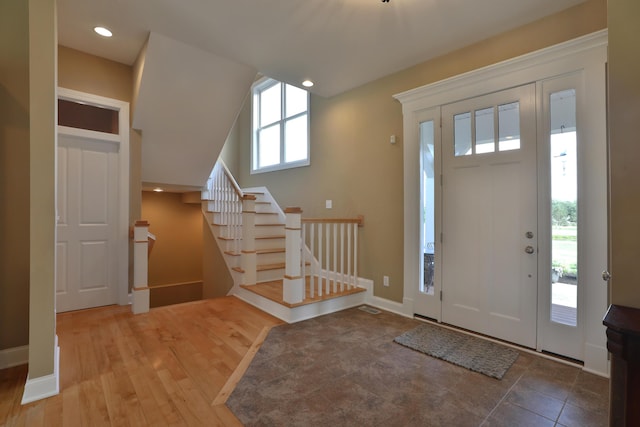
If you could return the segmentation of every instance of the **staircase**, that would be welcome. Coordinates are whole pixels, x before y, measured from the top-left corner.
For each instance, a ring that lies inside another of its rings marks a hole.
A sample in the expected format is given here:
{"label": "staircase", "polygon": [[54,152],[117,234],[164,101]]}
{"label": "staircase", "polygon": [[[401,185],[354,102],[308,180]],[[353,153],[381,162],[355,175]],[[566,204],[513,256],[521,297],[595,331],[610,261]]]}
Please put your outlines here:
{"label": "staircase", "polygon": [[[333,249],[329,244],[330,225],[326,225],[325,235],[315,240],[320,250],[320,261],[308,246],[300,243],[307,240],[304,233],[309,228],[303,226],[299,228],[290,226],[291,217],[283,211],[265,187],[240,189],[223,162],[219,160],[210,177],[207,188],[203,193],[203,212],[233,278],[234,285],[229,293],[289,323],[307,319],[362,304],[371,296],[373,282],[357,277],[355,268],[345,274],[344,263],[357,265],[357,261],[343,256],[341,272],[322,267],[322,254],[328,262],[333,255],[334,267],[339,265],[338,253],[342,253],[338,246],[339,238],[332,239]],[[343,224],[340,229],[334,224],[334,231],[342,229],[343,246],[345,241],[344,223],[349,220],[341,220]],[[351,249],[351,237],[347,238]],[[322,246],[326,238],[327,245]],[[291,249],[287,255],[287,246]],[[324,224],[330,220],[322,220]]]}

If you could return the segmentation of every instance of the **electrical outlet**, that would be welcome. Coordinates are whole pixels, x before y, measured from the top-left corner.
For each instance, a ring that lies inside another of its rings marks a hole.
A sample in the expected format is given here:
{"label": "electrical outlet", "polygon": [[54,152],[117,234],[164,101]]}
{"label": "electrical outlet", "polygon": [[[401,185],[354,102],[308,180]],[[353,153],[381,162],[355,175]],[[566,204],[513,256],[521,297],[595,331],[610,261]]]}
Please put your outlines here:
{"label": "electrical outlet", "polygon": [[326,209],[332,209],[332,200],[327,200],[326,199],[325,204]]}
{"label": "electrical outlet", "polygon": [[387,275],[383,276],[383,286],[388,287],[389,287],[389,276],[385,276]]}

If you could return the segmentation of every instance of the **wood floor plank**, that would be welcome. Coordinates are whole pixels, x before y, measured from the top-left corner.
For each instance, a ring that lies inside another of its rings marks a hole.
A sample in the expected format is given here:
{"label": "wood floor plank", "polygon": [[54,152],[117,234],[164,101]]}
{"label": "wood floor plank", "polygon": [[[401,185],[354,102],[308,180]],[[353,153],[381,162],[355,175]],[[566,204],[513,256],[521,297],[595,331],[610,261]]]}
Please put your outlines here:
{"label": "wood floor plank", "polygon": [[27,377],[27,365],[23,365],[6,369],[0,371],[0,426],[11,425],[15,420],[20,410],[20,404],[24,388],[24,384]]}
{"label": "wood floor plank", "polygon": [[239,374],[237,369],[249,351],[257,351],[263,331],[283,322],[234,297],[224,297],[152,309],[148,314],[132,315],[129,307],[111,306],[59,314],[57,318],[57,331],[60,347],[60,395],[24,406],[20,405],[27,372],[27,366],[0,371],[0,426],[31,426],[169,425],[240,426],[241,422],[223,405],[211,405],[223,388],[228,396]]}
{"label": "wood floor plank", "polygon": [[225,403],[237,384],[240,380],[249,366],[255,355],[264,341],[270,329],[269,327],[264,327],[243,358],[220,391],[213,401],[211,405],[221,405]]}
{"label": "wood floor plank", "polygon": [[62,415],[62,423],[64,427],[72,427],[81,426],[81,421],[79,415],[81,411],[79,392],[79,384],[75,384],[62,391],[62,404],[63,408]]}
{"label": "wood floor plank", "polygon": [[95,377],[90,380],[85,381],[80,384],[79,394],[81,411],[80,416],[82,425],[99,426],[106,426],[110,425],[110,419],[103,392],[102,386],[99,377]]}
{"label": "wood floor plank", "polygon": [[62,397],[59,393],[59,395],[46,399],[45,404],[45,418],[47,427],[63,427],[63,421],[62,417],[63,413],[63,404]]}

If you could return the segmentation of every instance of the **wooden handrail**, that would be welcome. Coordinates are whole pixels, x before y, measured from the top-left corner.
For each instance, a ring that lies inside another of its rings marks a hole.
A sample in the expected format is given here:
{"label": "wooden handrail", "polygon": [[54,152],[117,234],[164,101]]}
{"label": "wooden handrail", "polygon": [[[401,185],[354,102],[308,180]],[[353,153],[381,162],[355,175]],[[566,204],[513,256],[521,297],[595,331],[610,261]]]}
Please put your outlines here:
{"label": "wooden handrail", "polygon": [[241,190],[234,177],[228,169],[226,165],[222,159],[217,159],[220,163],[227,178],[231,184],[239,198],[242,199],[244,195],[243,191]]}
{"label": "wooden handrail", "polygon": [[303,218],[301,223],[324,223],[351,224],[358,224],[360,227],[364,226],[364,216],[360,215],[355,218]]}

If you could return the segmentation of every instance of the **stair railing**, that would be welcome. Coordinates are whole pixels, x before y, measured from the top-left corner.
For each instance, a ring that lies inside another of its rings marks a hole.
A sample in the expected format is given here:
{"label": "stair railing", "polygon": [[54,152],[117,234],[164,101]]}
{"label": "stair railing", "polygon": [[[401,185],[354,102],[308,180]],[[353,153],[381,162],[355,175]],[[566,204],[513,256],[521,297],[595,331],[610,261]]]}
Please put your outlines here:
{"label": "stair railing", "polygon": [[331,219],[319,218],[302,218],[302,210],[298,208],[286,208],[285,212],[286,216],[286,258],[285,277],[283,289],[283,300],[288,303],[298,303],[307,298],[314,298],[355,288],[358,284],[358,227],[364,226],[364,217]]}
{"label": "stair railing", "polygon": [[209,196],[212,202],[211,210],[217,213],[217,218],[214,218],[214,223],[225,227],[221,230],[221,238],[226,241],[225,252],[236,255],[241,254],[242,226],[242,200],[244,196],[243,192],[226,166],[220,158],[214,168],[208,181],[208,190]]}

